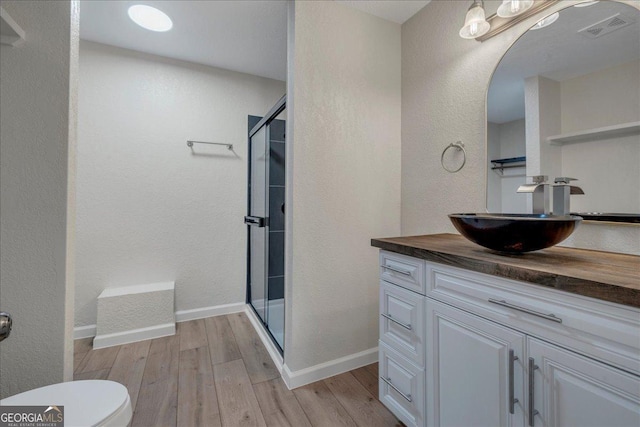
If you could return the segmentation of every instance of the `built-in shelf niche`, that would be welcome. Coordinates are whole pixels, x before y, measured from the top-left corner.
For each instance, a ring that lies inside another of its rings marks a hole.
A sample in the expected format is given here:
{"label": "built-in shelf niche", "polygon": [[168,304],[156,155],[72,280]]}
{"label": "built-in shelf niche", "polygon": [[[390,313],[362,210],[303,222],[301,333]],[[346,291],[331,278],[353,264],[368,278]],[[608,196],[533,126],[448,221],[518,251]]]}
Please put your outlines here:
{"label": "built-in shelf niche", "polygon": [[0,44],[16,47],[25,42],[25,32],[12,18],[5,10],[5,9],[0,6]]}
{"label": "built-in shelf niche", "polygon": [[640,121],[637,121],[610,126],[596,128],[575,132],[562,134],[548,137],[547,142],[552,145],[561,145],[569,143],[577,143],[630,135],[640,135]]}
{"label": "built-in shelf niche", "polygon": [[492,165],[491,169],[495,171],[501,175],[504,175],[504,170],[507,169],[522,168],[526,167],[526,156],[521,156],[523,157],[518,157],[497,159],[491,160]]}

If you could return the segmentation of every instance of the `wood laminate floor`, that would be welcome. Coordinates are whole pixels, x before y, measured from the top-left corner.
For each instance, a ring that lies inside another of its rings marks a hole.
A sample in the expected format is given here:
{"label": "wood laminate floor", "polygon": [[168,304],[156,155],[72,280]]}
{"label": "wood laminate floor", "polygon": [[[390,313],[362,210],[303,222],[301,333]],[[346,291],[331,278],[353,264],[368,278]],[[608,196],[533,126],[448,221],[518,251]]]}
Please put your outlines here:
{"label": "wood laminate floor", "polygon": [[103,349],[92,350],[92,338],[75,340],[74,357],[74,380],[107,379],[119,382],[128,388],[134,411],[131,426],[153,427],[168,426],[192,427],[237,426],[318,426],[323,427],[356,426],[377,427],[403,425],[378,400],[377,363],[292,390],[288,390],[248,318],[243,312],[229,315],[178,323],[176,335]]}

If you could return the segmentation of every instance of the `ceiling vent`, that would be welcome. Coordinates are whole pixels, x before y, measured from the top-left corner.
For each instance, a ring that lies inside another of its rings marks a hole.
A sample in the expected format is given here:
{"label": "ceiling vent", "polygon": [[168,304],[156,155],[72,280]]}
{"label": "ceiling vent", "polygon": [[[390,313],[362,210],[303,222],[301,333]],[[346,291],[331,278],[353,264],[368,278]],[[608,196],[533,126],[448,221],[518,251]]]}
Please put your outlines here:
{"label": "ceiling vent", "polygon": [[586,37],[593,39],[597,38],[634,23],[634,21],[626,16],[619,13],[582,29],[577,32]]}

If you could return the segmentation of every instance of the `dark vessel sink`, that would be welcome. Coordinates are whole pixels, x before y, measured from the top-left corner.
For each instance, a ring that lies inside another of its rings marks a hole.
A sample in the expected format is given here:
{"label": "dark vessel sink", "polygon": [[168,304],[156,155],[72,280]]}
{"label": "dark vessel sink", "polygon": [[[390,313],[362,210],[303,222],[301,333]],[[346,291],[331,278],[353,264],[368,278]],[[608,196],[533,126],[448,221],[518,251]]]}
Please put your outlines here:
{"label": "dark vessel sink", "polygon": [[456,229],[469,240],[487,248],[502,252],[517,253],[535,251],[553,246],[565,240],[575,229],[582,220],[580,216],[571,215],[561,216],[538,214],[518,214],[463,213],[448,215]]}

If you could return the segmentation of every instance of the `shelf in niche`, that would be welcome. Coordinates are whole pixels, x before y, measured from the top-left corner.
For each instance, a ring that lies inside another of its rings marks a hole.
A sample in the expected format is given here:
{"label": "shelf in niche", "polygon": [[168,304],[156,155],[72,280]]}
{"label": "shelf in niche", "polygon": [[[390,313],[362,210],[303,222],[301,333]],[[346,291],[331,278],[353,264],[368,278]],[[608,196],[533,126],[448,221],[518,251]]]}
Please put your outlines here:
{"label": "shelf in niche", "polygon": [[[497,159],[491,160],[492,165],[491,169],[495,171],[499,171],[500,175],[504,175],[504,169],[522,168],[526,167],[526,156],[521,156],[523,157],[518,157]],[[508,176],[513,176],[512,174]]]}
{"label": "shelf in niche", "polygon": [[640,134],[640,121],[637,121],[610,126],[595,128],[582,131],[562,134],[548,137],[547,142],[552,145],[561,145],[569,143],[577,143],[622,136]]}
{"label": "shelf in niche", "polygon": [[12,18],[6,11],[5,9],[0,6],[0,44],[16,47],[22,44],[25,40],[25,32]]}

